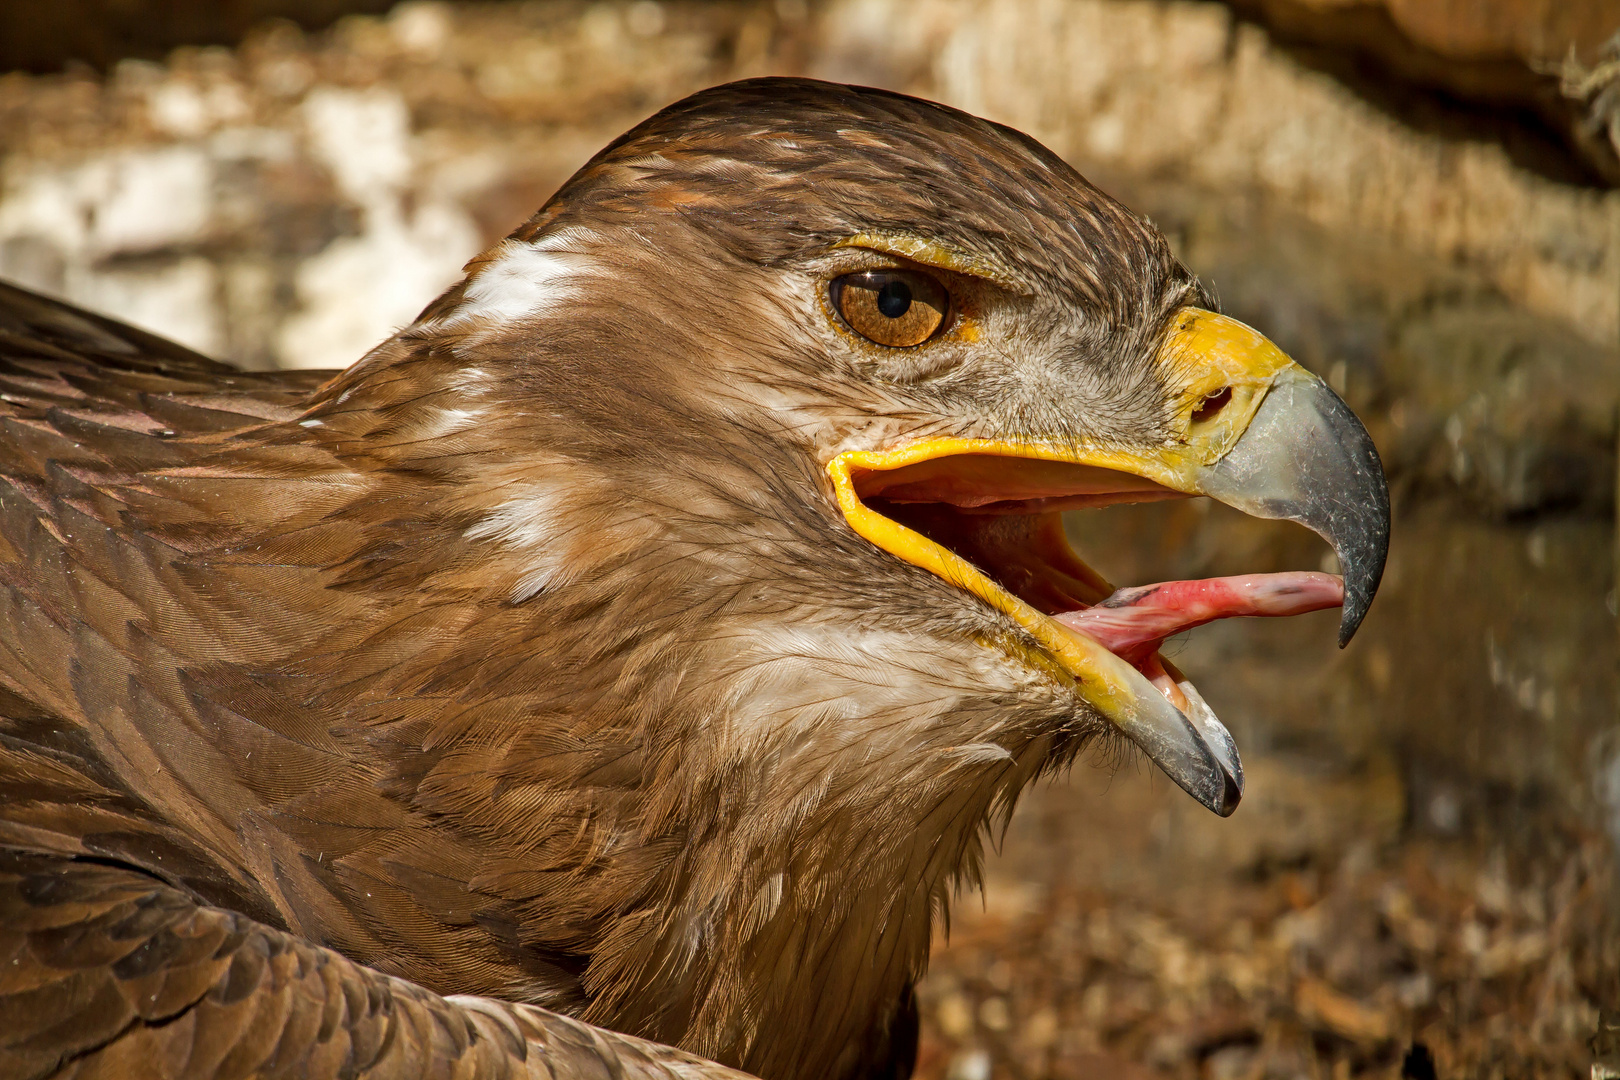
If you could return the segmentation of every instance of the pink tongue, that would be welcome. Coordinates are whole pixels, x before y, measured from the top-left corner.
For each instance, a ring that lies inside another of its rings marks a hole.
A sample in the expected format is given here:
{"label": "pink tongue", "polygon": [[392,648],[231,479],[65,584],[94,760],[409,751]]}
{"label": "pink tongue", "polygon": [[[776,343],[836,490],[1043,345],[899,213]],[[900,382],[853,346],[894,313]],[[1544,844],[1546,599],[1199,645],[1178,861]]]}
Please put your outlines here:
{"label": "pink tongue", "polygon": [[1140,665],[1153,654],[1167,637],[1189,628],[1223,618],[1239,616],[1287,616],[1343,605],[1343,582],[1340,576],[1314,572],[1289,572],[1170,582],[1118,590],[1095,606],[1051,616],[1058,622],[1091,638],[1134,665]]}

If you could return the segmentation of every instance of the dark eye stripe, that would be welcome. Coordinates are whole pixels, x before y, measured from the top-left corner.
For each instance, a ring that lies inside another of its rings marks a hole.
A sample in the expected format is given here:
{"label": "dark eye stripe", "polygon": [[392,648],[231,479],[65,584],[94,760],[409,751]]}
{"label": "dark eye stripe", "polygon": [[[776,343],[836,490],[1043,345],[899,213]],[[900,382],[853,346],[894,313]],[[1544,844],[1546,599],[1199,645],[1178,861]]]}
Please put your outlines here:
{"label": "dark eye stripe", "polygon": [[912,347],[930,339],[944,322],[950,306],[950,295],[941,283],[929,275],[916,271],[895,269],[867,271],[842,276],[831,282],[831,297],[835,310],[852,330],[877,344],[897,348]]}

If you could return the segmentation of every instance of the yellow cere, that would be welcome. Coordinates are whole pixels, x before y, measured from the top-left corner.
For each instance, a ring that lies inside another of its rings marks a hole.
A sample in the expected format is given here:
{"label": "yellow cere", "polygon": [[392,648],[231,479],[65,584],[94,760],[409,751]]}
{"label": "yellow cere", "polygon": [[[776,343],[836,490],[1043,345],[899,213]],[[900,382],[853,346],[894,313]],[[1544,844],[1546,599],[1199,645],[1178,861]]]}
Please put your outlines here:
{"label": "yellow cere", "polygon": [[[1241,322],[1204,309],[1188,307],[1179,312],[1159,354],[1169,383],[1184,387],[1177,402],[1177,418],[1187,425],[1187,443],[1195,452],[1198,465],[1211,465],[1227,453],[1247,428],[1266,393],[1280,373],[1295,363],[1267,338]],[[1229,388],[1232,398],[1211,421],[1200,423],[1192,417],[1207,398]]]}

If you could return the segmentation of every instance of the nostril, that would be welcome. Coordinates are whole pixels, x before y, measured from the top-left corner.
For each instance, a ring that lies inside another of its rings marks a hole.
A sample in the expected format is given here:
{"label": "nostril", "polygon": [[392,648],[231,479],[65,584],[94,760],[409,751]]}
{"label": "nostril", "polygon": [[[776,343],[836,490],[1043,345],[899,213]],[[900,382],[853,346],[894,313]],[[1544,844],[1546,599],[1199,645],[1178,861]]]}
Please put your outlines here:
{"label": "nostril", "polygon": [[1232,398],[1232,390],[1229,386],[1205,397],[1192,415],[1192,422],[1197,423],[1202,423],[1213,419]]}

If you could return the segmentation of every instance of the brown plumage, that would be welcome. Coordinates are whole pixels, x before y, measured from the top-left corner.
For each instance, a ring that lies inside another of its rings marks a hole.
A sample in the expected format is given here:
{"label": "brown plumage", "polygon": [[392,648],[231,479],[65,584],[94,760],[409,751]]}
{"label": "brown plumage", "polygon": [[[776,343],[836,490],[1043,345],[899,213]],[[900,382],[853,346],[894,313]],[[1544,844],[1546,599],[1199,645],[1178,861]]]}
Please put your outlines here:
{"label": "brown plumage", "polygon": [[[533,1009],[449,1003],[435,994],[474,994],[553,1010],[782,1079],[905,1076],[917,1034],[911,991],[953,884],[975,875],[986,820],[1109,725],[1000,610],[852,532],[833,499],[826,464],[835,453],[925,437],[1010,438],[1151,454],[1178,438],[1176,374],[1155,357],[1174,313],[1203,294],[1153,230],[1023,135],[899,95],[798,81],[764,80],[707,91],[662,112],[607,148],[419,318],[341,375],[237,373],[142,334],[12,289],[0,290],[0,793],[0,956],[23,957],[22,981],[0,974],[0,1060],[7,1075],[109,1075],[142,1058],[164,1076],[201,1075],[139,997],[148,989],[201,1032],[226,1003],[305,985],[324,1006],[318,1039],[290,1012],[232,1028],[235,1076],[287,1030],[278,1075],[329,1075],[306,1065],[374,1045],[382,1013],[436,1076],[506,1075],[522,1041],[577,1040],[583,1028]],[[859,339],[828,305],[828,277],[916,260],[952,285],[954,323],[917,349],[885,349]],[[394,1061],[365,1075],[418,1075]],[[589,1053],[622,1052],[602,1034]]]}
{"label": "brown plumage", "polygon": [[186,1077],[200,1080],[439,1077],[449,1080],[543,1080],[610,1075],[647,1080],[743,1080],[740,1074],[663,1046],[601,1030],[536,1008],[485,999],[446,999],[407,981],[390,977],[236,913],[200,905],[193,895],[127,869],[0,849],[0,943],[10,967],[0,995],[0,1061],[7,1077]]}

